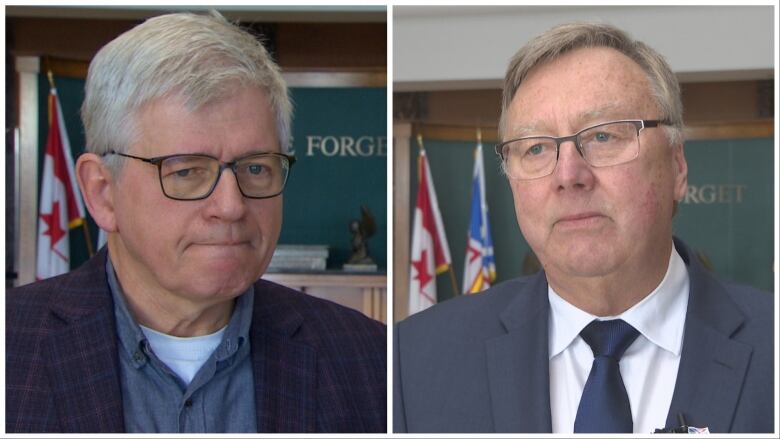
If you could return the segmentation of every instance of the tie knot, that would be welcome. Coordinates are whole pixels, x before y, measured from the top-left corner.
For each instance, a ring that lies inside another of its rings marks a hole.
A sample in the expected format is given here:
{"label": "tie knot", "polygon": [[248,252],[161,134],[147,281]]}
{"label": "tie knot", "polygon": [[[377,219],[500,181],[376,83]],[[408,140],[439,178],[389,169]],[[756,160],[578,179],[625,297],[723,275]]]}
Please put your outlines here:
{"label": "tie knot", "polygon": [[629,324],[620,319],[606,321],[594,320],[581,331],[580,335],[591,348],[595,357],[604,356],[613,358],[615,361],[619,361],[628,347],[632,344],[639,334],[637,330]]}

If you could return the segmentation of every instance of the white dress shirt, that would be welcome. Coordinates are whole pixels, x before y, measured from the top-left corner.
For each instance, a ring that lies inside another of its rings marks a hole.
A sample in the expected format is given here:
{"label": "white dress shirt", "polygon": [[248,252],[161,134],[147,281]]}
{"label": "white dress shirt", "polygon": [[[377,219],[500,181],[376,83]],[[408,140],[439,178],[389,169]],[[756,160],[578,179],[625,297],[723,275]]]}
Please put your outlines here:
{"label": "white dress shirt", "polygon": [[[631,406],[634,433],[652,433],[654,429],[664,427],[674,391],[679,364],[689,292],[689,279],[685,263],[673,247],[665,276],[656,289],[639,303],[617,316],[598,318],[604,320],[621,318],[641,333],[626,351],[619,364],[621,373]],[[581,396],[593,362],[593,354],[589,346],[579,335],[580,331],[597,317],[579,309],[564,300],[550,287],[548,293],[550,304],[549,342],[550,364],[550,386],[552,429],[553,433],[573,433],[574,423]]]}

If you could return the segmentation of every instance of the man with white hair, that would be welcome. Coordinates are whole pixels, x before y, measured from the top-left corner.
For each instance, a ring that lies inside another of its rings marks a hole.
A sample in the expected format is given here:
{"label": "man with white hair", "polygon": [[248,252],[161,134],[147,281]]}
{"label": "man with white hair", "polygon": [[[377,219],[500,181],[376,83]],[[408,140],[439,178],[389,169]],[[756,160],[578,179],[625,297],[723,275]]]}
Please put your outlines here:
{"label": "man with white hair", "polygon": [[216,14],[206,15],[179,13],[153,18],[118,37],[101,49],[90,64],[82,113],[88,150],[77,160],[76,173],[86,204],[97,224],[108,233],[108,245],[85,265],[67,274],[7,292],[6,345],[6,431],[11,432],[182,432],[386,432],[386,327],[354,311],[260,279],[270,262],[282,225],[282,193],[294,161],[290,151],[291,103],[279,69],[258,39]]}

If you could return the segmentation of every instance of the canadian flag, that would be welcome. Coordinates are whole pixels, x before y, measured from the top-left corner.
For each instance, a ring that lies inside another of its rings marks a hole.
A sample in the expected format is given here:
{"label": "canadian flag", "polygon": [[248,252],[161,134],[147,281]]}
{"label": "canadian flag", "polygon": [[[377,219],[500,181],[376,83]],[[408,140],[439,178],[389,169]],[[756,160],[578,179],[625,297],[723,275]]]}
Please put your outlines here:
{"label": "canadian flag", "polygon": [[74,167],[69,141],[56,90],[53,86],[49,95],[49,126],[40,195],[36,278],[43,279],[68,272],[70,267],[68,231],[81,225],[85,217],[84,205],[75,178]]}
{"label": "canadian flag", "polygon": [[421,148],[418,160],[419,182],[414,218],[412,242],[410,276],[410,291],[409,315],[425,309],[436,303],[436,275],[447,270],[451,264],[450,252],[443,225],[433,182],[425,151]]}

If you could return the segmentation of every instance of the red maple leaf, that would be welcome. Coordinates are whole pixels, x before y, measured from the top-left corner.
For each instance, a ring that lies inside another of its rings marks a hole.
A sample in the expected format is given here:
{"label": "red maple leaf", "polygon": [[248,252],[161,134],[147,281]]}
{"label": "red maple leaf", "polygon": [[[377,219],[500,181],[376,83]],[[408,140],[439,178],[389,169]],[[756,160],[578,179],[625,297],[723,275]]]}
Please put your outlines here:
{"label": "red maple leaf", "polygon": [[427,268],[427,250],[422,250],[420,257],[420,259],[416,261],[412,261],[412,264],[418,274],[413,278],[419,281],[421,290],[431,281],[432,277]]}
{"label": "red maple leaf", "polygon": [[40,214],[41,217],[48,227],[48,229],[42,234],[50,236],[50,244],[53,249],[57,243],[66,233],[64,229],[60,227],[60,201],[55,201],[52,206],[52,212],[48,214]]}

